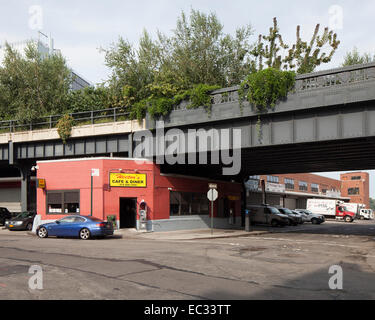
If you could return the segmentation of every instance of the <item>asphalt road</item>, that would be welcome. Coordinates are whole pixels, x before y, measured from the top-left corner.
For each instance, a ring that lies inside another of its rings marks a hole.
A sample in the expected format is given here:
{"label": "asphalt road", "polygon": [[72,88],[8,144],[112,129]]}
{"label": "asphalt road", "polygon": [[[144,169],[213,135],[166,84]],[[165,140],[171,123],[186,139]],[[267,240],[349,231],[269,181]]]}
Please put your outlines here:
{"label": "asphalt road", "polygon": [[[25,232],[11,232],[7,230],[0,230],[0,299],[187,299],[375,299],[375,222],[357,221],[351,225],[341,222],[328,222],[319,226],[305,225],[299,228],[279,229],[272,233],[254,236],[230,238],[171,241],[144,239],[137,239],[130,237],[83,241],[76,239],[66,239],[56,238],[40,239]],[[328,272],[331,265],[339,265],[343,272],[343,290],[331,290],[328,284],[331,276]],[[29,289],[29,280],[32,275],[28,273],[31,265],[39,265],[43,271],[43,290]]]}

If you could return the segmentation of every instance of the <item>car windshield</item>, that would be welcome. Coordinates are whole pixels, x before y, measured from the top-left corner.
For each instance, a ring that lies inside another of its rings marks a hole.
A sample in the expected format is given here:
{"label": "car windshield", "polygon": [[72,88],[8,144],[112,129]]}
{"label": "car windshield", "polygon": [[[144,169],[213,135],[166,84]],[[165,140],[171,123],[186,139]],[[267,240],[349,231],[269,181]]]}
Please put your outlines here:
{"label": "car windshield", "polygon": [[292,214],[294,213],[290,210],[286,208],[283,208],[283,211],[287,214]]}
{"label": "car windshield", "polygon": [[30,216],[32,214],[29,212],[23,212],[19,214],[15,217],[18,218],[26,218]]}
{"label": "car windshield", "polygon": [[273,207],[269,207],[270,212],[273,214],[280,214],[280,211],[277,209]]}

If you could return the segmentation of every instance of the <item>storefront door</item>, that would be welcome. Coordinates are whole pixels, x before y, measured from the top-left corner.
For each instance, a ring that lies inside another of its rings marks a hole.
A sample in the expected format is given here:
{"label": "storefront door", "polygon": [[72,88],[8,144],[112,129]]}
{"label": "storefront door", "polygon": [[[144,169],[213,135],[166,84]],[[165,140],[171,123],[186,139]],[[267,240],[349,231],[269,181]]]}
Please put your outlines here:
{"label": "storefront door", "polygon": [[120,228],[136,228],[137,199],[135,198],[120,198]]}

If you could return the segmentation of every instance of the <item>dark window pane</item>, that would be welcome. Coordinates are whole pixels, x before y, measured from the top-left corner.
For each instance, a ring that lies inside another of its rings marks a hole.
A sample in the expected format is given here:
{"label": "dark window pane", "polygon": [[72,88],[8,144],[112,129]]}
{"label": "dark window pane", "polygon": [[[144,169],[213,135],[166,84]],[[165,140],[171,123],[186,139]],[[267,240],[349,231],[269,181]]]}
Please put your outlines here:
{"label": "dark window pane", "polygon": [[79,192],[75,191],[77,192],[64,192],[64,202],[67,203],[78,203],[79,201]]}
{"label": "dark window pane", "polygon": [[170,191],[170,216],[187,215],[191,215],[208,214],[209,209],[207,195],[202,193],[182,192]]}
{"label": "dark window pane", "polygon": [[48,193],[47,198],[49,200],[47,200],[49,204],[61,204],[62,202],[62,193]]}

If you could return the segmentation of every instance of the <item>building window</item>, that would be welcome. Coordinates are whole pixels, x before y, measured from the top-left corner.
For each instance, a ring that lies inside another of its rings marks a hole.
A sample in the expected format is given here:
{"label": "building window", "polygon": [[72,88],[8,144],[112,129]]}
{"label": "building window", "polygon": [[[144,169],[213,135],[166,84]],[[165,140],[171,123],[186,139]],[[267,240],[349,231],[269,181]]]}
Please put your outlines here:
{"label": "building window", "polygon": [[209,215],[209,202],[207,198],[207,193],[180,192],[170,191],[170,216],[196,215]]}
{"label": "building window", "polygon": [[319,185],[317,184],[311,184],[311,191],[317,193],[319,192]]}
{"label": "building window", "polygon": [[351,180],[361,180],[361,177],[359,176],[353,176],[352,175]]}
{"label": "building window", "polygon": [[359,195],[360,193],[359,188],[349,188],[348,191],[348,195]]}
{"label": "building window", "polygon": [[288,190],[294,190],[295,186],[294,188],[294,180],[292,179],[286,178],[284,179],[285,187]]}
{"label": "building window", "polygon": [[307,182],[299,181],[299,190],[302,191],[308,191],[308,186]]}
{"label": "building window", "polygon": [[47,214],[80,214],[80,194],[79,190],[68,190],[66,191],[47,191]]}
{"label": "building window", "polygon": [[277,176],[267,176],[267,182],[270,183],[274,183],[278,184],[279,182],[279,177]]}

